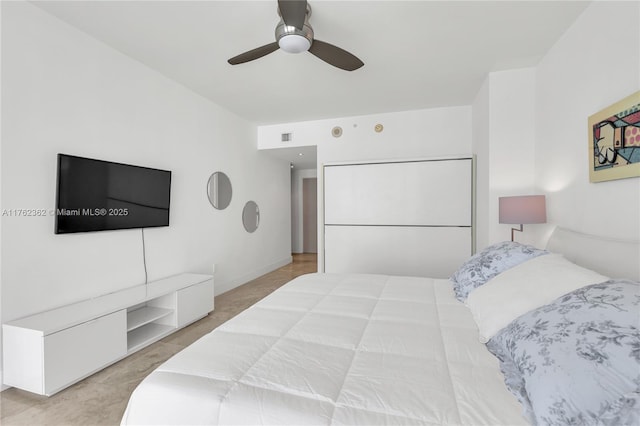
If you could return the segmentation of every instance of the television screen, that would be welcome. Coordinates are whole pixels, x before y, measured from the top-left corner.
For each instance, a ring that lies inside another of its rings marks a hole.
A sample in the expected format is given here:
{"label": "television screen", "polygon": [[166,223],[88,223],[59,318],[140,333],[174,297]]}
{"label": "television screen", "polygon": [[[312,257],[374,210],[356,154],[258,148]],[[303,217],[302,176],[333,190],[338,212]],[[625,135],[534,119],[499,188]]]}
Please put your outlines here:
{"label": "television screen", "polygon": [[66,233],[169,226],[169,213],[171,172],[168,171],[85,158],[62,154],[58,154],[58,162],[55,234]]}

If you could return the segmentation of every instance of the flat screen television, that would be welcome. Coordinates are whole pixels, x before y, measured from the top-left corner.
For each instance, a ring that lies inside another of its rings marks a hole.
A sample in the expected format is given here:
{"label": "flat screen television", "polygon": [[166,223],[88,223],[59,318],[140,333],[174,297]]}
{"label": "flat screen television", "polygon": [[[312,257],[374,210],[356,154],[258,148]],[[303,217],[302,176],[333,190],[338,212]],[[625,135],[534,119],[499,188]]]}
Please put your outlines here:
{"label": "flat screen television", "polygon": [[169,171],[92,159],[58,153],[55,234],[168,226],[169,221],[171,171]]}

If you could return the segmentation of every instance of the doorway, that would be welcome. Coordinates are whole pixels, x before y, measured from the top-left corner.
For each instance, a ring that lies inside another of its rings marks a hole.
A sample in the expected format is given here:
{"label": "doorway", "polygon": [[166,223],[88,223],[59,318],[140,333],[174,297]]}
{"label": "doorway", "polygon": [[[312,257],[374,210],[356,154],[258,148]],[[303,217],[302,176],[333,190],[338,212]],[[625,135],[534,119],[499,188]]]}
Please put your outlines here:
{"label": "doorway", "polygon": [[303,209],[302,214],[303,236],[303,253],[317,253],[317,178],[303,178]]}

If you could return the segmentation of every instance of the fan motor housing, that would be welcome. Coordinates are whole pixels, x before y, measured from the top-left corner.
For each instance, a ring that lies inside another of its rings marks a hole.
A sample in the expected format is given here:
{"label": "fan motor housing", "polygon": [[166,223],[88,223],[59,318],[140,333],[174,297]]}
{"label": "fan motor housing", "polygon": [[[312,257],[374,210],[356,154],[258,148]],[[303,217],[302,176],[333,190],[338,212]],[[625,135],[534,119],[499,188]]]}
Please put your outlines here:
{"label": "fan motor housing", "polygon": [[281,16],[280,10],[278,8],[278,13],[281,18],[275,30],[275,37],[281,49],[291,53],[297,53],[308,50],[312,44],[314,35],[313,30],[308,21],[311,15],[311,7],[307,3],[307,9],[302,31],[294,26],[287,26]]}

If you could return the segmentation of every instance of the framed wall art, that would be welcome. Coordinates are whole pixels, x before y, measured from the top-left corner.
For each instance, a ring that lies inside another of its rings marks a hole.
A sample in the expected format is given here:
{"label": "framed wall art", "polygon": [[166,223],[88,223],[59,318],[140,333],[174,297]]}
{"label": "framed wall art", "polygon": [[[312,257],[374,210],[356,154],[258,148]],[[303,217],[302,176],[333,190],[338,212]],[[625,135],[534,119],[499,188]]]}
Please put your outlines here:
{"label": "framed wall art", "polygon": [[589,174],[590,182],[597,182],[634,177],[640,177],[640,90],[616,103],[590,116],[588,122],[589,144]]}

